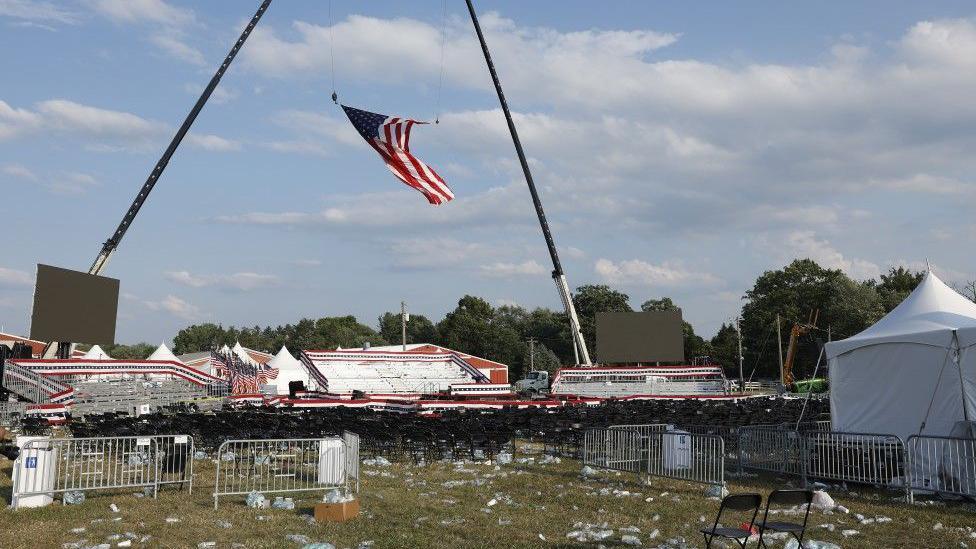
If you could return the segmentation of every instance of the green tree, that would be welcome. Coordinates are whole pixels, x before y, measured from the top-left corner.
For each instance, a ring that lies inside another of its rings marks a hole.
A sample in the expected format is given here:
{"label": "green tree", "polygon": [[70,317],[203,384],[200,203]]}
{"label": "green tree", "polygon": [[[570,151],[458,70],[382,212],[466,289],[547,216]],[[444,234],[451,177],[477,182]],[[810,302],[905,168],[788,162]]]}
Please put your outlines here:
{"label": "green tree", "polygon": [[[685,361],[689,362],[696,357],[705,356],[710,356],[712,351],[710,342],[695,333],[693,326],[682,318],[682,327],[683,349]],[[681,310],[669,297],[664,297],[660,299],[651,299],[644,302],[641,306],[641,310],[646,312],[653,311],[678,311],[680,314]]]}
{"label": "green tree", "polygon": [[361,347],[367,342],[371,345],[384,345],[388,343],[383,337],[370,327],[359,323],[353,315],[338,317],[327,317],[318,319],[315,323],[315,339],[317,348],[324,349],[329,349],[337,347]]}
{"label": "green tree", "polygon": [[712,350],[711,356],[713,360],[722,366],[727,377],[734,378],[738,378],[738,336],[733,324],[729,324],[723,323],[715,336],[711,339],[710,343]]}
{"label": "green tree", "polygon": [[780,270],[764,272],[746,294],[747,303],[743,306],[741,325],[743,336],[746,376],[755,368],[755,377],[777,377],[779,373],[775,337],[776,329],[775,322],[777,313],[784,319],[784,335],[789,333],[789,328],[793,322],[806,322],[812,311],[819,311],[818,328],[799,342],[795,367],[797,372],[812,371],[820,350],[817,342],[827,340],[827,329],[831,330],[834,339],[848,337],[864,329],[884,315],[884,309],[873,282],[856,282],[839,270],[825,269],[810,259],[799,259]]}
{"label": "green tree", "polygon": [[458,306],[450,312],[438,323],[437,328],[441,345],[459,351],[486,358],[489,348],[487,344],[489,328],[495,311],[490,304],[482,298],[466,295],[458,301]]}
{"label": "green tree", "polygon": [[110,356],[115,359],[128,360],[144,360],[154,351],[156,347],[148,343],[142,342],[131,345],[119,344],[102,346],[103,350]]}
{"label": "green tree", "polygon": [[916,272],[900,266],[890,268],[887,274],[881,274],[880,281],[875,287],[880,297],[883,306],[886,312],[890,312],[908,296],[921,281],[924,277],[925,272]]}
{"label": "green tree", "polygon": [[[562,366],[562,363],[558,356],[545,345],[537,342],[534,347],[534,366],[535,370],[541,370],[549,372],[551,379],[556,370]],[[528,372],[533,363],[531,350],[529,345],[525,345],[525,355],[522,360],[524,367],[522,371],[518,372],[518,376],[510,376],[511,379],[515,380],[523,378],[526,372]]]}
{"label": "green tree", "polygon": [[577,288],[573,301],[576,309],[584,339],[591,354],[595,353],[596,345],[595,341],[596,321],[596,314],[600,312],[629,312],[634,311],[629,304],[629,296],[606,285],[585,285]]}
{"label": "green tree", "polygon": [[220,346],[225,344],[233,345],[234,341],[228,332],[222,326],[211,323],[192,325],[179,331],[173,339],[174,346],[173,351],[177,355],[208,350],[213,346]]}
{"label": "green tree", "polygon": [[574,364],[574,356],[572,338],[566,313],[553,311],[546,308],[537,308],[528,313],[523,334],[524,338],[532,337],[544,345],[555,354],[561,364],[565,365]]}
{"label": "green tree", "polygon": [[[436,328],[432,322],[426,316],[417,314],[408,314],[408,320],[406,328],[407,343],[432,343],[438,340]],[[401,322],[401,313],[386,312],[379,317],[378,321],[380,334],[384,339],[392,344],[398,343],[402,341]]]}

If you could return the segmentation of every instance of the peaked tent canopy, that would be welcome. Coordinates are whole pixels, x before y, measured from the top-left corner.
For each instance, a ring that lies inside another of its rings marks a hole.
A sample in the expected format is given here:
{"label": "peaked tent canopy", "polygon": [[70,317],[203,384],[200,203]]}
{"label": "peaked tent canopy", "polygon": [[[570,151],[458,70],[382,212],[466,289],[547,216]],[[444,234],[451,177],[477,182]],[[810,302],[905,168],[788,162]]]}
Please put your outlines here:
{"label": "peaked tent canopy", "polygon": [[82,357],[83,359],[90,360],[110,360],[112,359],[100,346],[96,344],[87,351]]}
{"label": "peaked tent canopy", "polygon": [[296,381],[301,381],[307,388],[309,384],[309,375],[304,365],[298,360],[294,358],[284,345],[278,352],[266,365],[279,371],[275,382],[278,395],[285,395],[289,394],[289,382]]}
{"label": "peaked tent canopy", "polygon": [[950,288],[932,272],[928,272],[913,292],[891,312],[869,328],[847,339],[828,343],[825,350],[829,366],[833,430],[852,432],[894,434],[905,440],[913,434],[948,435],[957,421],[972,420],[976,409],[976,305]]}
{"label": "peaked tent canopy", "polygon": [[164,343],[161,343],[151,355],[146,360],[163,361],[170,361],[182,363]]}
{"label": "peaked tent canopy", "polygon": [[250,356],[245,348],[241,346],[239,342],[235,342],[235,346],[230,350],[237,356],[246,364],[257,366],[257,362]]}

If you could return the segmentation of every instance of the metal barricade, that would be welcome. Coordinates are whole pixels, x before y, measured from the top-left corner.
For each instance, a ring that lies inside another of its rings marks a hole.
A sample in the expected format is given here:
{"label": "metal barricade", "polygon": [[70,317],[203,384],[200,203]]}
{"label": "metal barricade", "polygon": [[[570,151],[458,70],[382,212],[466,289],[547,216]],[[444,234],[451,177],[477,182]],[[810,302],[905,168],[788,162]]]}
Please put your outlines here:
{"label": "metal barricade", "polygon": [[919,490],[970,497],[976,497],[976,440],[942,436],[925,436],[913,435],[908,438],[907,445],[908,462],[907,473],[910,498],[912,490]]}
{"label": "metal barricade", "polygon": [[100,438],[42,439],[28,441],[24,446],[14,468],[13,489],[13,498],[41,495],[52,495],[65,492],[140,488],[151,487],[154,498],[158,489],[158,477],[159,465],[157,440],[152,437],[106,437]]}
{"label": "metal barricade", "polygon": [[18,402],[0,402],[0,426],[12,426],[21,418],[25,415],[27,408],[27,404]]}
{"label": "metal barricade", "polygon": [[606,428],[587,429],[584,434],[582,457],[583,464],[598,468],[629,472],[640,473],[643,468],[642,450],[645,446],[642,442],[642,437],[638,431],[610,427]]}
{"label": "metal barricade", "polygon": [[668,430],[668,424],[659,423],[657,424],[643,424],[621,425],[614,425],[609,427],[610,429],[619,430],[624,430],[637,431],[643,439],[646,439],[655,433],[664,432]]}
{"label": "metal barricade", "polygon": [[181,489],[185,484],[188,489],[188,493],[192,494],[193,482],[193,469],[195,446],[193,438],[187,435],[161,435],[152,437],[156,440],[159,462],[157,487],[163,485],[179,485]]}
{"label": "metal barricade", "polygon": [[264,494],[327,490],[338,488],[348,489],[349,475],[347,464],[348,454],[355,449],[349,448],[345,440],[339,437],[303,439],[231,440],[222,443],[217,452],[218,461],[213,495],[215,510],[220,496],[243,495],[255,492]]}
{"label": "metal barricade", "polygon": [[747,469],[766,471],[777,473],[803,475],[803,439],[797,431],[784,430],[779,428],[762,426],[763,427],[744,427],[739,429],[738,442],[738,467],[740,473]]}
{"label": "metal barricade", "polygon": [[694,434],[705,435],[713,435],[720,436],[723,440],[723,444],[725,455],[726,467],[736,467],[739,457],[738,453],[739,431],[738,427],[715,425],[681,425],[680,429]]}
{"label": "metal barricade", "polygon": [[806,477],[880,485],[892,487],[905,488],[904,468],[905,462],[905,445],[898,436],[886,434],[835,432],[808,432],[804,438],[805,448],[804,472]]}
{"label": "metal barricade", "polygon": [[678,431],[654,433],[647,440],[648,445],[646,467],[647,475],[719,486],[724,486],[725,454],[723,438],[717,435],[704,435]]}
{"label": "metal barricade", "polygon": [[348,431],[344,431],[342,437],[346,447],[346,461],[345,465],[348,479],[355,479],[355,490],[358,494],[360,487],[360,475],[359,471],[360,465],[360,438],[358,434]]}

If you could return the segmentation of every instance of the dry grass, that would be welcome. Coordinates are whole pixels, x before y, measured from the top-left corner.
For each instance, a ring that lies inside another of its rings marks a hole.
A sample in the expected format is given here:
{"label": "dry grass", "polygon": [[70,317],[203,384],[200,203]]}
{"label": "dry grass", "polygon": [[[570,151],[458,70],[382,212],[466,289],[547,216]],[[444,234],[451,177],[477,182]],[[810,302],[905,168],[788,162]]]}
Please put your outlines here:
{"label": "dry grass", "polygon": [[[92,545],[105,542],[114,535],[152,536],[144,543],[135,540],[133,547],[196,547],[200,541],[216,541],[219,547],[301,547],[285,539],[286,534],[302,534],[314,541],[328,541],[339,547],[354,547],[371,539],[377,547],[572,547],[597,545],[581,544],[566,537],[576,522],[607,524],[616,532],[604,545],[620,545],[620,527],[638,527],[644,547],[655,547],[669,538],[685,537],[692,546],[701,546],[700,516],[712,521],[719,502],[705,498],[699,485],[656,479],[648,486],[642,485],[631,475],[611,473],[595,480],[581,480],[579,462],[564,459],[561,464],[512,464],[496,469],[493,465],[440,463],[424,466],[397,464],[386,468],[364,467],[361,497],[363,516],[342,524],[312,524],[306,519],[318,495],[299,496],[296,511],[256,510],[245,507],[242,498],[222,500],[219,511],[214,511],[210,494],[214,468],[210,462],[197,462],[193,496],[170,489],[161,493],[157,501],[130,493],[112,494],[91,493],[83,505],[65,507],[57,504],[41,509],[0,512],[0,547],[56,547],[83,540]],[[857,514],[891,517],[891,523],[860,525],[851,515],[812,513],[810,537],[849,547],[959,547],[961,540],[976,548],[976,542],[957,529],[976,524],[976,513],[967,506],[911,506],[891,501],[892,494],[861,493],[857,494],[833,493],[835,500]],[[775,480],[748,479],[730,481],[729,490],[769,493]],[[11,464],[0,459],[0,498],[9,501]],[[857,529],[861,534],[844,539],[842,529]],[[615,489],[641,494],[622,497],[612,494]],[[445,481],[466,481],[462,486],[446,487]],[[835,532],[820,528],[820,524],[835,524]],[[217,521],[228,521],[232,528],[218,528]],[[120,506],[118,515],[109,510],[111,502]],[[166,523],[167,516],[181,519],[179,523]],[[652,541],[648,535],[656,529],[661,533]],[[600,488],[609,488],[610,494],[600,496]],[[500,500],[496,505],[485,507],[492,498]],[[70,533],[73,528],[85,528],[84,533]],[[938,521],[947,528],[932,530]]]}

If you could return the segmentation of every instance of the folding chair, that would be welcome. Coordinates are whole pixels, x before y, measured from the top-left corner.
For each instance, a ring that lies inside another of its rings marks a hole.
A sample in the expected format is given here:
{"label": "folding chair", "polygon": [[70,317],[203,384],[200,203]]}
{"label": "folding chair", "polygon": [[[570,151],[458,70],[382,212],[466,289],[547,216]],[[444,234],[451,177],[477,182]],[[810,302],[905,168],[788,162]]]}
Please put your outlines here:
{"label": "folding chair", "polygon": [[[793,489],[795,490],[776,490],[769,494],[763,519],[759,525],[760,533],[760,547],[768,547],[762,538],[765,531],[789,533],[795,537],[801,548],[813,498],[813,490]],[[796,506],[806,505],[804,516],[802,524],[794,522],[768,520],[770,505]]]}
{"label": "folding chair", "polygon": [[[712,528],[700,530],[706,540],[706,548],[710,548],[713,538],[718,537],[734,540],[744,549],[749,538],[752,534],[752,529],[757,515],[762,503],[762,495],[752,493],[745,494],[734,494],[726,496],[722,501]],[[753,512],[747,528],[731,527],[719,527],[722,515],[726,510],[744,513]]]}

